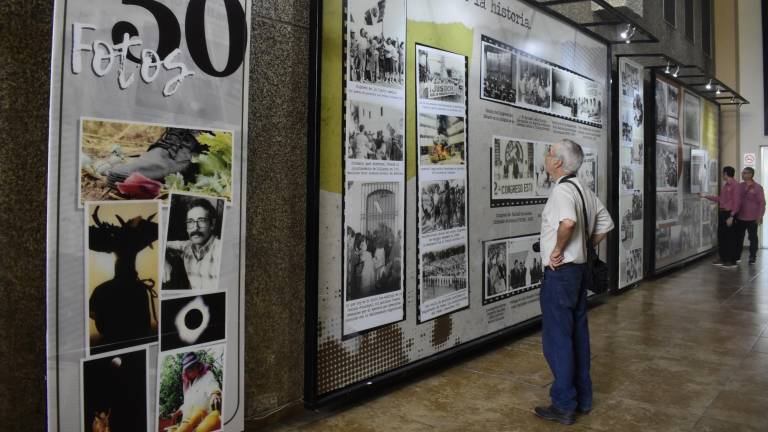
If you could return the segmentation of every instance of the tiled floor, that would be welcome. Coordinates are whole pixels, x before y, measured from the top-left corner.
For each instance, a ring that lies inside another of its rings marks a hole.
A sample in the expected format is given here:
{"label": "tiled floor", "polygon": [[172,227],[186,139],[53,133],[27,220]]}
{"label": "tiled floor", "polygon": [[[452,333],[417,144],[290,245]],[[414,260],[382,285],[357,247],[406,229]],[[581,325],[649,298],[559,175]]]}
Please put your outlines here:
{"label": "tiled floor", "polygon": [[312,412],[271,427],[269,431],[513,431],[530,432],[555,430],[628,432],[671,431],[768,431],[768,262],[767,258],[752,267],[743,262],[739,270],[725,270],[712,266],[707,258],[660,279],[647,282],[621,295],[612,297],[590,311],[595,399],[594,410],[569,427],[546,423],[532,416],[532,407],[545,403],[551,376],[541,352],[540,333],[536,332],[360,404],[335,411]]}

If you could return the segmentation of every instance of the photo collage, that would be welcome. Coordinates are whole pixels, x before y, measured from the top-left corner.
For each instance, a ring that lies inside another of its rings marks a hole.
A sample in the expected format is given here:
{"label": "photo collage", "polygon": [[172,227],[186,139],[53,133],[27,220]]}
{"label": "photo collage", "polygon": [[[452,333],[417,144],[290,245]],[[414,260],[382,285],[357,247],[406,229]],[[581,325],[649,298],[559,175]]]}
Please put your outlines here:
{"label": "photo collage", "polygon": [[636,283],[643,279],[643,220],[644,198],[644,102],[643,85],[645,72],[643,66],[625,58],[621,58],[618,63],[619,75],[618,95],[619,121],[619,160],[620,164],[619,179],[619,220],[618,227],[621,247],[619,249],[619,289]]}
{"label": "photo collage", "polygon": [[484,242],[484,277],[483,304],[489,304],[540,288],[544,274],[544,270],[539,250],[539,234],[536,235],[501,239]]}
{"label": "photo collage", "polygon": [[467,60],[465,56],[422,45],[416,43],[416,78],[417,94],[416,107],[418,122],[417,136],[419,152],[417,178],[418,192],[417,233],[418,257],[418,306],[417,321],[422,323],[465,308],[469,305],[467,244],[468,240],[467,214],[468,208],[466,126],[467,103],[466,96]]}
{"label": "photo collage", "polygon": [[[225,239],[227,215],[232,197],[233,138],[233,132],[90,118],[80,119],[80,154],[79,201],[85,217],[85,279],[84,296],[86,357],[81,360],[82,422],[88,425],[111,424],[114,430],[168,430],[186,425],[193,429],[205,424],[212,431],[221,429],[224,391],[224,371],[227,338],[227,289],[220,281],[223,252],[231,240]],[[157,393],[149,397],[150,350],[157,345]],[[158,416],[153,420],[143,415],[152,403]],[[191,399],[205,402],[193,409]]]}
{"label": "photo collage", "polygon": [[[385,2],[367,1],[346,1],[344,20],[344,85],[343,122],[344,188],[343,295],[342,302],[343,312],[342,333],[345,338],[404,319],[405,294],[403,289],[405,204],[405,0],[389,0]],[[447,143],[439,142],[446,147],[438,151],[438,157],[448,157]],[[434,91],[442,91],[436,81]],[[446,83],[442,97],[448,92]]]}
{"label": "photo collage", "polygon": [[596,127],[602,127],[603,107],[603,90],[598,83],[552,63],[540,59],[528,53],[487,36],[482,35],[481,99],[502,104],[524,108]]}

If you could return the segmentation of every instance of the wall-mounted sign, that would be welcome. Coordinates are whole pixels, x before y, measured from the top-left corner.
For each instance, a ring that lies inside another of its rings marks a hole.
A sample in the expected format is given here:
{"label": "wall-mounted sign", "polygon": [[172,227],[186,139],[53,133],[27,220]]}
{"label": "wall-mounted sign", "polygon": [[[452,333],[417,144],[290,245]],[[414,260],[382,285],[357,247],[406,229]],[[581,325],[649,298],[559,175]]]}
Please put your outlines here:
{"label": "wall-mounted sign", "polygon": [[755,167],[757,158],[755,153],[744,153],[743,160],[743,165],[746,167]]}

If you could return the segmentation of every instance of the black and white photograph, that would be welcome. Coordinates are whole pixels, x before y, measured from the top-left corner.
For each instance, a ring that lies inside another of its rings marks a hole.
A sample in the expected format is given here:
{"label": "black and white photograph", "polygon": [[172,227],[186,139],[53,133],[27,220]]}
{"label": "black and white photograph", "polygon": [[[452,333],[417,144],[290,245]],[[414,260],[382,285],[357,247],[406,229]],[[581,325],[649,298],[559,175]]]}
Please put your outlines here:
{"label": "black and white photograph", "polygon": [[403,161],[404,151],[404,137],[403,133],[404,121],[404,113],[400,108],[379,104],[350,100],[348,104],[346,124],[346,137],[345,142],[347,159],[394,161]]}
{"label": "black and white photograph", "polygon": [[358,0],[345,2],[347,17],[347,77],[348,81],[394,88],[403,88],[405,73],[405,41],[406,25],[404,0]]}
{"label": "black and white photograph", "polygon": [[708,192],[708,153],[706,150],[692,149],[691,154],[691,173],[690,178],[691,184],[690,183],[691,193],[704,193]]}
{"label": "black and white photograph", "polygon": [[622,62],[620,72],[621,92],[621,96],[634,98],[635,94],[639,93],[641,84],[640,69],[633,65],[627,62]]}
{"label": "black and white photograph", "polygon": [[655,103],[656,125],[656,136],[662,138],[666,138],[667,134],[667,116],[666,103],[667,97],[666,84],[659,80],[657,80],[655,90]]}
{"label": "black and white photograph", "polygon": [[403,223],[403,192],[399,182],[370,182],[348,181],[346,196],[345,238],[346,258],[345,272],[346,278],[345,299],[349,301],[370,297],[402,289]]}
{"label": "black and white photograph", "polygon": [[420,289],[421,295],[420,299],[422,303],[428,302],[438,298],[467,288],[467,272],[466,245],[449,246],[435,251],[425,252],[421,258],[421,268],[422,272]]}
{"label": "black and white photograph", "polygon": [[712,187],[714,184],[714,190],[718,190],[716,185],[721,181],[721,174],[719,168],[718,159],[708,159],[708,182]]}
{"label": "black and white photograph", "polygon": [[685,91],[684,96],[684,111],[683,115],[684,143],[690,145],[697,147],[700,145],[700,129],[701,125],[700,121],[701,115],[701,103],[699,98],[691,93]]}
{"label": "black and white photograph", "polygon": [[632,220],[634,221],[643,220],[643,198],[641,190],[634,190],[632,197]]}
{"label": "black and white photograph", "polygon": [[638,185],[635,180],[635,170],[630,166],[621,166],[621,178],[622,192],[633,192]]}
{"label": "black and white photograph", "polygon": [[582,165],[578,171],[577,176],[583,186],[595,193],[597,193],[597,154],[592,149],[584,148],[584,157]]}
{"label": "black and white photograph", "polygon": [[626,110],[621,112],[620,125],[620,142],[623,147],[632,147],[633,143],[633,139],[635,123],[633,117],[633,112]]}
{"label": "black and white photograph", "polygon": [[465,165],[465,119],[461,117],[424,113],[419,113],[418,132],[420,166],[437,165]]}
{"label": "black and white photograph", "polygon": [[638,248],[630,251],[625,255],[623,265],[623,278],[625,283],[629,283],[637,280],[642,277],[642,248]]}
{"label": "black and white photograph", "polygon": [[679,216],[679,201],[677,192],[660,192],[656,194],[656,223],[667,223],[677,221]]}
{"label": "black and white photograph", "polygon": [[508,254],[508,261],[509,265],[508,274],[508,284],[511,290],[524,287],[528,285],[528,267],[525,265],[528,257],[528,251],[521,251],[519,252],[513,252]]}
{"label": "black and white photograph", "polygon": [[507,268],[507,240],[486,243],[485,259],[486,285],[486,297],[492,297],[506,293],[509,289],[507,277],[508,273]]}
{"label": "black and white photograph", "polygon": [[633,117],[635,129],[642,135],[642,128],[644,120],[644,104],[642,96],[639,94],[635,94],[633,101]]}
{"label": "black and white photograph", "polygon": [[539,236],[529,236],[527,237],[508,239],[507,256],[508,282],[509,290],[513,292],[522,292],[526,288],[534,287],[538,285],[543,277],[543,267],[541,257],[538,248]]}
{"label": "black and white photograph", "polygon": [[713,213],[713,209],[716,205],[707,201],[703,201],[701,207],[701,224],[710,224],[713,220],[711,217]]}
{"label": "black and white photograph", "polygon": [[226,292],[219,292],[210,294],[163,299],[161,303],[161,318],[160,351],[166,351],[195,346],[225,339],[226,329]]}
{"label": "black and white photograph", "polygon": [[445,180],[420,182],[421,191],[420,202],[420,229],[422,235],[442,231],[466,227],[466,191],[464,179]]}
{"label": "black and white photograph", "polygon": [[103,357],[81,360],[81,427],[83,432],[144,432],[149,431],[147,373],[147,349],[141,349],[136,351],[116,353]]}
{"label": "black and white photograph", "polygon": [[576,82],[576,118],[596,124],[601,124],[602,120],[603,94],[601,86],[597,83],[588,79],[579,77]]}
{"label": "black and white photograph", "polygon": [[162,291],[212,291],[218,289],[223,245],[222,236],[226,204],[224,199],[193,195],[172,193],[170,199],[170,206],[165,245],[162,287]]}
{"label": "black and white photograph", "polygon": [[681,240],[682,242],[682,250],[689,252],[695,252],[700,248],[701,244],[701,224],[692,225],[694,224],[687,224],[682,226]]}
{"label": "black and white photograph", "polygon": [[534,163],[535,144],[532,142],[496,136],[493,141],[492,155],[493,159],[492,164],[492,198],[496,199],[530,197],[535,196]]}
{"label": "black and white photograph", "polygon": [[557,68],[552,68],[552,111],[557,114],[568,117],[577,118],[579,113],[579,96],[577,92],[578,81],[583,79],[567,71]]}
{"label": "black and white photograph", "polygon": [[420,101],[437,101],[454,103],[464,105],[466,93],[466,60],[464,56],[428,47],[417,45],[418,74],[417,78],[418,86],[418,97]]}
{"label": "black and white photograph", "polygon": [[668,117],[667,122],[667,130],[665,135],[667,139],[673,142],[680,142],[680,137],[679,122],[677,118]]}
{"label": "black and white photograph", "polygon": [[483,53],[482,62],[482,98],[508,104],[515,104],[517,91],[517,57],[512,51],[484,42],[482,44]]}
{"label": "black and white photograph", "polygon": [[680,89],[676,85],[668,84],[666,85],[667,93],[666,102],[667,112],[667,116],[677,118],[679,115],[679,93]]}
{"label": "black and white photograph", "polygon": [[160,236],[159,231],[160,201],[112,201],[108,202],[85,202],[85,237],[85,297],[84,318],[87,354],[92,355],[158,342],[158,318],[156,312],[159,308],[157,290],[160,278]]}
{"label": "black and white photograph", "polygon": [[663,227],[659,228],[657,227],[656,231],[655,248],[656,246],[655,253],[657,259],[669,257],[672,253],[672,248],[671,227]]}
{"label": "black and white photograph", "polygon": [[548,197],[555,185],[555,181],[546,170],[545,163],[545,154],[549,154],[551,146],[551,144],[541,143],[535,143],[534,148],[534,169],[535,191],[535,195],[541,197]]}
{"label": "black and white photograph", "polygon": [[634,242],[635,235],[634,231],[634,227],[631,209],[627,209],[622,216],[620,227],[620,238],[621,242],[625,249],[631,248]]}
{"label": "black and white photograph", "polygon": [[671,255],[679,255],[682,251],[682,226],[678,224],[670,226],[670,235]]}
{"label": "black and white photograph", "polygon": [[657,191],[665,191],[676,190],[678,186],[679,167],[678,160],[678,149],[677,145],[658,142],[656,152],[656,187]]}
{"label": "black and white photograph", "polygon": [[700,243],[702,248],[706,248],[712,246],[716,243],[716,225],[709,223],[703,223],[701,227],[701,241]]}
{"label": "black and white photograph", "polygon": [[633,139],[632,143],[631,156],[632,163],[640,165],[643,165],[644,149],[644,139],[642,135],[641,136],[637,136]]}
{"label": "black and white photograph", "polygon": [[522,57],[518,57],[518,90],[517,94],[518,98],[518,103],[530,106],[549,110],[551,107],[552,88],[551,81],[551,68],[547,65]]}

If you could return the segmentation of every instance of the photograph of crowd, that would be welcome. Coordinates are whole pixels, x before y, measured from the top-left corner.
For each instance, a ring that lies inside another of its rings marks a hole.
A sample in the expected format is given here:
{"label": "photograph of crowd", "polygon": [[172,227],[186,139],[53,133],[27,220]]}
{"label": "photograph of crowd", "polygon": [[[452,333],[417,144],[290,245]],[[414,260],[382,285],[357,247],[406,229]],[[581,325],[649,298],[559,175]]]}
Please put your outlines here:
{"label": "photograph of crowd", "polygon": [[160,239],[159,235],[160,201],[115,201],[111,202],[87,202],[85,210],[86,220],[86,239],[85,296],[86,300],[85,321],[86,346],[92,355],[156,342],[158,335],[158,318],[156,312],[159,308],[157,290],[159,283]]}
{"label": "photograph of crowd", "polygon": [[486,297],[494,296],[506,293],[508,291],[507,272],[507,240],[497,241],[486,245],[485,263],[486,267]]}
{"label": "photograph of crowd", "polygon": [[675,192],[660,192],[656,194],[656,222],[661,223],[677,221],[679,216],[679,209],[678,194]]}
{"label": "photograph of crowd", "polygon": [[493,162],[493,179],[507,184],[520,184],[519,180],[531,181],[533,178],[534,164],[534,143],[499,137],[494,137]]}
{"label": "photograph of crowd", "polygon": [[461,165],[465,163],[465,123],[463,117],[458,117],[425,113],[419,113],[418,132],[420,159],[420,165]]}
{"label": "photograph of crowd", "polygon": [[508,50],[483,42],[482,47],[482,98],[496,101],[507,104],[512,104],[516,103],[517,85],[517,76],[516,72],[517,64],[517,56]]}
{"label": "photograph of crowd", "polygon": [[522,103],[534,107],[547,109],[551,109],[551,68],[544,64],[521,57],[518,60],[519,73],[518,82],[518,103]]}
{"label": "photograph of crowd", "polygon": [[677,145],[658,142],[656,154],[656,189],[660,191],[676,190],[678,185],[679,166],[678,165],[678,149]]}
{"label": "photograph of crowd", "polygon": [[631,156],[632,162],[638,162],[641,166],[643,161],[644,147],[644,138],[641,136],[634,138],[632,145]]}
{"label": "photograph of crowd", "polygon": [[634,169],[630,166],[621,166],[621,179],[622,191],[627,192],[634,191],[635,187],[635,173]]}
{"label": "photograph of crowd", "polygon": [[640,70],[635,66],[626,62],[622,62],[621,66],[621,91],[622,96],[634,98],[635,95],[639,93],[640,87]]}
{"label": "photograph of crowd", "polygon": [[466,86],[466,61],[464,56],[423,46],[417,45],[418,73],[418,99],[423,100],[432,100],[462,104],[465,104]]}
{"label": "photograph of crowd", "polygon": [[464,179],[454,179],[420,183],[421,189],[421,197],[420,202],[421,210],[420,221],[421,235],[425,234],[457,228],[462,228],[466,226],[465,215],[466,188]]}
{"label": "photograph of crowd", "polygon": [[630,251],[624,256],[624,282],[636,281],[642,277],[642,248],[638,248]]}
{"label": "photograph of crowd", "polygon": [[684,138],[684,142],[687,144],[698,147],[700,144],[700,124],[701,108],[699,98],[691,93],[685,91],[684,96],[684,114],[683,118]]}
{"label": "photograph of crowd", "polygon": [[636,94],[633,100],[633,117],[635,124],[636,129],[642,130],[642,127],[644,119],[644,104],[642,96],[640,94]]}
{"label": "photograph of crowd", "polygon": [[656,125],[656,135],[660,138],[666,138],[667,134],[667,126],[666,95],[667,97],[666,85],[663,81],[657,80],[655,90],[655,103]]}
{"label": "photograph of crowd", "polygon": [[632,197],[632,220],[643,220],[643,198],[641,190],[634,190]]}
{"label": "photograph of crowd", "polygon": [[552,111],[557,114],[564,116],[593,122],[597,123],[601,123],[602,107],[602,93],[596,83],[567,71],[557,68],[552,68],[552,79],[553,83],[552,96]]}
{"label": "photograph of crowd", "polygon": [[449,246],[440,250],[427,252],[423,254],[421,259],[422,269],[422,273],[420,291],[421,294],[420,299],[422,303],[467,288],[467,277],[466,246],[462,245]]}
{"label": "photograph of crowd", "polygon": [[403,127],[404,123],[403,110],[384,105],[357,101],[348,101],[346,128],[347,128],[346,147],[346,154],[348,159],[363,159],[374,160],[403,161],[404,150]]}
{"label": "photograph of crowd", "polygon": [[362,0],[346,2],[348,36],[347,49],[348,80],[353,82],[368,83],[379,86],[399,88],[404,87],[405,65],[405,0]]}
{"label": "photograph of crowd", "polygon": [[346,193],[345,243],[346,257],[345,271],[346,279],[345,299],[350,301],[396,291],[401,289],[403,241],[402,234],[402,191],[399,182],[355,182],[349,181]]}
{"label": "photograph of crowd", "polygon": [[667,115],[671,117],[677,118],[679,115],[679,88],[674,85],[668,84],[666,86],[667,92],[666,103],[667,111]]}
{"label": "photograph of crowd", "polygon": [[673,142],[679,142],[680,138],[679,122],[677,118],[668,117],[667,122],[667,130],[665,135],[667,139]]}

